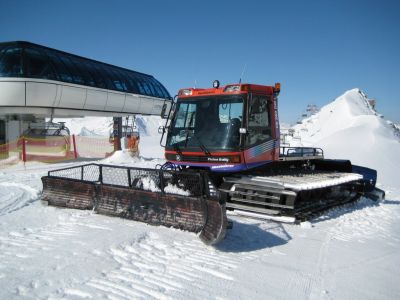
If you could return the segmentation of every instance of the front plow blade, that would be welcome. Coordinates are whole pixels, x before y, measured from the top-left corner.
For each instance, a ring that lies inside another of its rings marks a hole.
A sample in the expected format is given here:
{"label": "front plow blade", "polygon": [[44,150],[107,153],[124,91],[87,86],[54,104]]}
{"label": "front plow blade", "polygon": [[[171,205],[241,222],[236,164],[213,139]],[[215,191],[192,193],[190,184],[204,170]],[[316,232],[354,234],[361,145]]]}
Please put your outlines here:
{"label": "front plow blade", "polygon": [[201,173],[188,173],[135,168],[109,166],[105,165],[90,164],[82,166],[48,172],[48,176],[42,177],[43,187],[42,200],[51,205],[62,207],[82,209],[91,209],[100,214],[119,217],[147,223],[153,225],[160,225],[200,233],[201,240],[208,245],[216,244],[224,238],[226,232],[227,224],[225,205],[220,203],[217,193],[213,193],[206,175]]}

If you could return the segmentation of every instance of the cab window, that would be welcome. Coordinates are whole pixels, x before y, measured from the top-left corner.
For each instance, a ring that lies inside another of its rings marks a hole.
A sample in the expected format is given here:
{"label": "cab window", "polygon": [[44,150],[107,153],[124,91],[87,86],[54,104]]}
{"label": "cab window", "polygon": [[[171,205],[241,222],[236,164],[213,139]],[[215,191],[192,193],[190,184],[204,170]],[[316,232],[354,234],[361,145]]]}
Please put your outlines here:
{"label": "cab window", "polygon": [[248,147],[256,145],[268,140],[271,139],[271,126],[270,109],[270,105],[267,97],[263,96],[256,95],[252,95],[252,96],[249,102],[248,123],[248,132],[246,140],[246,144]]}

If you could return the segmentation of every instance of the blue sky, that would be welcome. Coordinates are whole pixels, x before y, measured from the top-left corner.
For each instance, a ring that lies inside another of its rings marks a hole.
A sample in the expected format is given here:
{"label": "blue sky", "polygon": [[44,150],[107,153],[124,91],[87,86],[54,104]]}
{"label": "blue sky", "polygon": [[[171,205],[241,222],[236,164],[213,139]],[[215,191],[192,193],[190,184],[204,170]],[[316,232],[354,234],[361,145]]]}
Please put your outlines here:
{"label": "blue sky", "polygon": [[400,89],[400,1],[343,1],[339,0],[265,1],[109,1],[36,1],[0,0],[0,41],[26,40],[98,60],[154,75],[173,95],[181,87],[210,87],[213,80],[218,79],[224,84],[238,82],[244,69],[243,82],[271,85],[281,81],[280,112],[281,120],[294,123],[310,102],[321,106],[326,104],[349,89],[357,87],[378,100],[377,109],[388,119],[400,122],[399,87]]}

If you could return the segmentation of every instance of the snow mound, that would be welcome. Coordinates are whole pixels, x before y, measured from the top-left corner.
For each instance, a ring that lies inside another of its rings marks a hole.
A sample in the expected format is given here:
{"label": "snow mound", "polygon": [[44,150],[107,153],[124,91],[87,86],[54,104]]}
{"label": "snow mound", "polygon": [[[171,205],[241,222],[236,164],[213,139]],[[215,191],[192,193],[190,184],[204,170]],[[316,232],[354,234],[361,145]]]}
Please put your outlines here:
{"label": "snow mound", "polygon": [[180,188],[177,186],[172,184],[168,184],[164,189],[164,192],[167,193],[176,194],[185,196],[189,196],[190,194],[190,192]]}
{"label": "snow mound", "polygon": [[143,177],[137,182],[136,187],[141,189],[153,192],[161,192],[160,188],[157,185],[152,178],[148,177]]}
{"label": "snow mound", "polygon": [[154,169],[157,165],[161,165],[165,163],[165,160],[160,158],[154,158],[148,159],[140,156],[138,157],[134,156],[127,150],[119,150],[121,151],[116,151],[110,156],[100,161],[98,163],[113,165],[120,165],[125,166],[145,168],[149,168]]}
{"label": "snow mound", "polygon": [[132,156],[130,152],[126,150],[122,150],[120,151],[116,151],[110,156],[102,160],[101,162],[105,164],[114,164],[121,165],[134,164],[138,162],[139,160],[139,158]]}
{"label": "snow mound", "polygon": [[400,139],[396,132],[394,127],[391,122],[385,121],[370,105],[367,97],[363,92],[358,89],[353,89],[346,92],[335,100],[322,108],[319,112],[312,116],[303,120],[301,124],[294,126],[295,133],[299,138],[290,142],[291,146],[308,146],[321,147],[324,151],[325,158],[340,159],[350,159],[353,164],[360,165],[372,168],[378,170],[378,181],[394,187],[397,183],[397,174],[400,167]]}

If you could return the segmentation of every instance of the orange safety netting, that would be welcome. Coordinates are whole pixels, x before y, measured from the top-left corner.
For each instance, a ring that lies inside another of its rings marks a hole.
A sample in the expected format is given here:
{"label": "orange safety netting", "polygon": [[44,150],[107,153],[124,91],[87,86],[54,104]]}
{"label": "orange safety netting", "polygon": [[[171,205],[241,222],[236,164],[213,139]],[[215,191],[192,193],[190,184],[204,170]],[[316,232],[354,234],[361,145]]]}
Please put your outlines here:
{"label": "orange safety netting", "polygon": [[58,137],[35,138],[25,138],[18,140],[22,147],[22,142],[25,142],[25,149],[21,149],[25,152],[25,157],[22,152],[22,159],[26,161],[56,162],[60,162],[74,158],[74,154],[71,150],[71,138],[68,136],[56,136]]}
{"label": "orange safety netting", "polygon": [[84,158],[104,158],[109,155],[114,151],[114,147],[107,137],[92,137],[70,136],[61,136],[59,137],[33,138],[21,138],[19,139],[0,146],[0,166],[4,166],[22,161],[59,162],[74,159],[79,157]]}
{"label": "orange safety netting", "polygon": [[0,145],[0,166],[4,166],[14,164],[19,162],[20,160],[20,152],[18,148],[18,144],[17,141],[13,141],[6,144],[4,144]]}
{"label": "orange safety netting", "polygon": [[79,157],[92,158],[104,158],[110,154],[114,152],[114,146],[107,137],[95,137],[79,136],[75,136],[77,151]]}

